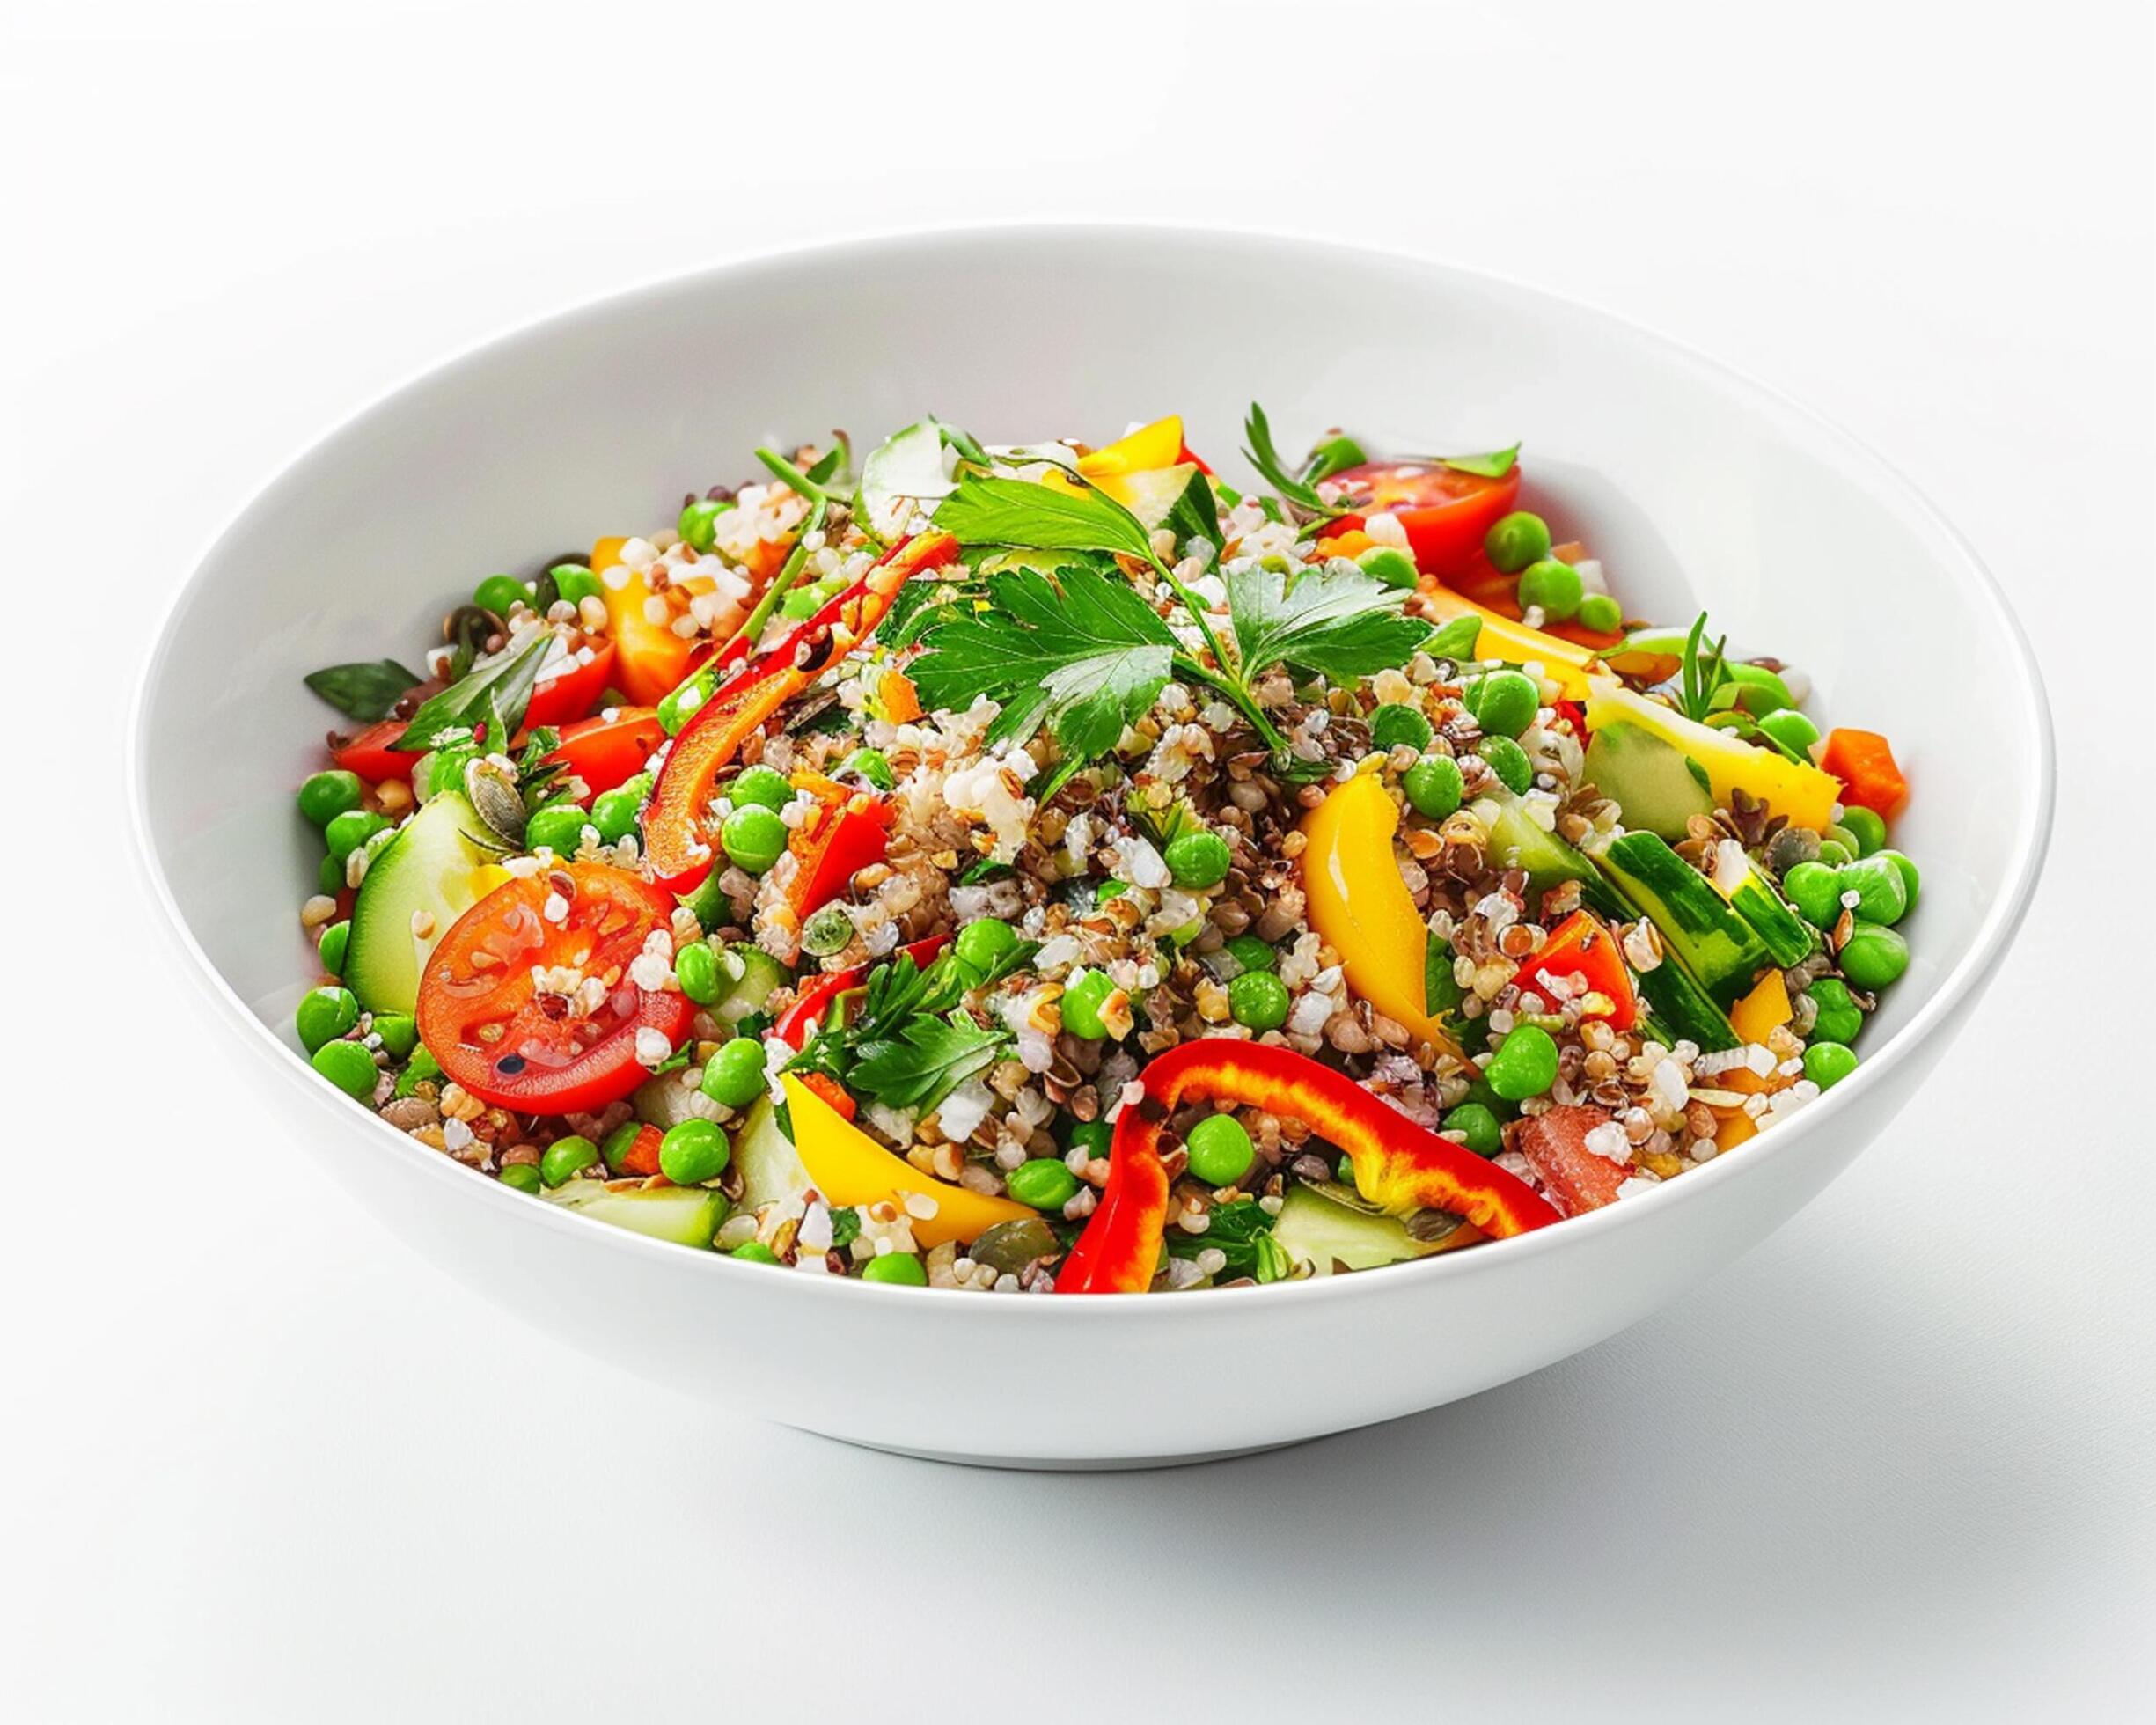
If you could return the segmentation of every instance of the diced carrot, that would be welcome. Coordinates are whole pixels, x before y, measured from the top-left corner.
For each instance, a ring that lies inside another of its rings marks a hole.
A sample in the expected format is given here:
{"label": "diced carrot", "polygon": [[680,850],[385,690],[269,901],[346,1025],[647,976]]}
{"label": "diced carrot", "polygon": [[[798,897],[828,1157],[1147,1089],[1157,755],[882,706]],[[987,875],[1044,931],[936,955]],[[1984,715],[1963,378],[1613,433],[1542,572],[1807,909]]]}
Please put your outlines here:
{"label": "diced carrot", "polygon": [[641,1126],[634,1139],[622,1158],[620,1166],[622,1173],[649,1178],[660,1176],[659,1152],[664,1135],[656,1127]]}
{"label": "diced carrot", "polygon": [[1908,795],[1907,782],[1896,763],[1888,739],[1881,734],[1848,728],[1836,728],[1829,732],[1820,759],[1823,769],[1843,782],[1843,804],[1867,807],[1885,819],[1891,819],[1903,808]]}

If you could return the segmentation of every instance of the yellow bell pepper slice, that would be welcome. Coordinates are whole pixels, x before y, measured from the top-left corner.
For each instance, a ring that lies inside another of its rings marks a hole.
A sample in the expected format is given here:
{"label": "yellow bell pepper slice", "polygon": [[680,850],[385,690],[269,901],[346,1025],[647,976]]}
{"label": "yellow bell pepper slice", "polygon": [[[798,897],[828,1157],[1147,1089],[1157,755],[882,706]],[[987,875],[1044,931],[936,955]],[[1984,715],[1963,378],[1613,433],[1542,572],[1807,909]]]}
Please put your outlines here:
{"label": "yellow bell pepper slice", "polygon": [[1476,657],[1522,664],[1536,664],[1558,685],[1564,696],[1576,700],[1588,694],[1591,665],[1596,657],[1594,650],[1532,628],[1478,605],[1447,589],[1424,589],[1423,598],[1430,614],[1445,622],[1470,613],[1484,620],[1474,650]]}
{"label": "yellow bell pepper slice", "polygon": [[1764,1045],[1772,1029],[1790,1022],[1793,1016],[1782,971],[1768,970],[1753,989],[1734,1007],[1730,1015],[1731,1026],[1745,1043]]}
{"label": "yellow bell pepper slice", "polygon": [[1776,752],[1755,747],[1725,730],[1696,723],[1669,707],[1630,690],[1615,679],[1597,677],[1589,690],[1586,713],[1590,731],[1615,723],[1632,723],[1676,747],[1705,770],[1714,796],[1726,805],[1737,789],[1797,826],[1822,831],[1831,824],[1832,809],[1841,791],[1838,780],[1815,767],[1791,760]]}
{"label": "yellow bell pepper slice", "polygon": [[794,1134],[794,1148],[815,1189],[833,1207],[862,1206],[887,1200],[904,1209],[909,1196],[925,1196],[934,1201],[935,1214],[923,1218],[908,1213],[914,1238],[929,1248],[948,1241],[970,1242],[995,1222],[1033,1217],[1039,1213],[1014,1200],[976,1193],[923,1173],[874,1141],[791,1074],[781,1075]]}
{"label": "yellow bell pepper slice", "polygon": [[1458,1055],[1454,1038],[1426,1011],[1424,970],[1430,933],[1405,885],[1393,855],[1392,840],[1399,822],[1399,810],[1375,776],[1365,774],[1337,787],[1302,823],[1306,843],[1300,860],[1309,923],[1339,956],[1347,984],[1377,1011],[1406,1027],[1412,1037]]}
{"label": "yellow bell pepper slice", "polygon": [[1079,459],[1078,472],[1086,478],[1096,480],[1108,476],[1145,472],[1171,466],[1179,461],[1184,441],[1183,424],[1179,416],[1172,415],[1156,421]]}
{"label": "yellow bell pepper slice", "polygon": [[686,677],[695,644],[674,634],[670,626],[653,624],[645,615],[644,606],[651,592],[642,576],[633,574],[619,589],[605,581],[605,572],[618,565],[624,538],[612,537],[595,541],[590,565],[593,574],[601,577],[601,591],[616,650],[612,679],[633,704],[653,707]]}

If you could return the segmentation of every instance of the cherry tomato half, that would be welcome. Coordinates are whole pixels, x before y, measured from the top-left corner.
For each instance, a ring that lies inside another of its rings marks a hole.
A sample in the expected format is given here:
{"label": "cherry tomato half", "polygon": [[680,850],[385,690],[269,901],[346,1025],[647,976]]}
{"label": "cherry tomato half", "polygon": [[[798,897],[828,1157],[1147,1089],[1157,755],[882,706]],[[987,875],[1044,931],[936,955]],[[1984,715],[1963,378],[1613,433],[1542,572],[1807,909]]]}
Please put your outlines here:
{"label": "cherry tomato half", "polygon": [[548,760],[565,762],[569,771],[583,781],[590,793],[584,801],[619,786],[643,770],[646,762],[665,740],[666,734],[655,709],[649,708],[620,708],[561,727],[559,745]]}
{"label": "cherry tomato half", "polygon": [[[422,976],[416,1016],[420,1038],[450,1079],[488,1104],[527,1113],[552,1115],[599,1110],[636,1090],[650,1075],[636,1056],[639,1031],[656,1031],[673,1047],[687,1034],[695,1008],[678,992],[642,990],[626,974],[653,930],[669,927],[672,905],[669,896],[630,874],[605,865],[568,863],[530,878],[511,880],[488,894],[451,928],[430,956]],[[537,990],[534,971],[561,968],[612,982],[596,1010],[585,1010],[579,998]],[[556,898],[565,902],[559,921],[546,914]]]}
{"label": "cherry tomato half", "polygon": [[1372,461],[1331,476],[1366,512],[1388,511],[1396,517],[1404,530],[1419,569],[1448,583],[1472,568],[1490,526],[1513,509],[1522,479],[1517,461],[1502,479],[1492,479],[1461,472],[1434,461]]}
{"label": "cherry tomato half", "polygon": [[598,645],[589,664],[576,665],[532,688],[524,723],[527,730],[546,726],[560,727],[584,717],[597,704],[607,687],[616,650],[611,642]]}

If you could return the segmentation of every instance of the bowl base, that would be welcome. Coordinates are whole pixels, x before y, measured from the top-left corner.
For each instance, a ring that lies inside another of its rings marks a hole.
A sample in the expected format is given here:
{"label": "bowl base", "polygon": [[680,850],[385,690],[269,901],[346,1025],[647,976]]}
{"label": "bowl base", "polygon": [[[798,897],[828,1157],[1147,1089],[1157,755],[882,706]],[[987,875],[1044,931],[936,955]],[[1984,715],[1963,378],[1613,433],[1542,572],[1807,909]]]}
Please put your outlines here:
{"label": "bowl base", "polygon": [[959,1466],[1015,1471],[1061,1472],[1142,1471],[1190,1466],[1290,1449],[1315,1440],[1301,1439],[1191,1454],[1123,1457],[1013,1457],[938,1451],[813,1434],[853,1447],[919,1460]]}

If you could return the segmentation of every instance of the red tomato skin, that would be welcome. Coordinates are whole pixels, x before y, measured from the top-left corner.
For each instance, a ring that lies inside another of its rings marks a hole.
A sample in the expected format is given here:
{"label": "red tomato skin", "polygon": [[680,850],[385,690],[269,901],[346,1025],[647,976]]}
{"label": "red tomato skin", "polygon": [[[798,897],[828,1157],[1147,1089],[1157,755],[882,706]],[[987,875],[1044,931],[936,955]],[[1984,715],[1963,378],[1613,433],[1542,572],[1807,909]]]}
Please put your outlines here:
{"label": "red tomato skin", "polygon": [[1569,1105],[1555,1107],[1519,1124],[1510,1135],[1513,1146],[1526,1158],[1543,1184],[1545,1196],[1562,1215],[1569,1217],[1612,1203],[1630,1171],[1586,1148],[1586,1133],[1606,1122],[1609,1117],[1599,1109]]}
{"label": "red tomato skin", "polygon": [[564,726],[590,714],[607,688],[616,650],[610,641],[597,647],[590,662],[533,687],[524,722],[525,729]]}
{"label": "red tomato skin", "polygon": [[358,734],[348,745],[332,751],[332,757],[338,767],[352,772],[372,784],[392,779],[408,779],[414,765],[422,758],[419,754],[400,752],[393,747],[407,728],[405,721],[394,719],[381,721]]}
{"label": "red tomato skin", "polygon": [[1333,475],[1333,481],[1357,499],[1364,515],[1382,510],[1393,514],[1405,532],[1419,569],[1448,584],[1470,573],[1481,554],[1488,529],[1514,508],[1521,484],[1521,466],[1516,461],[1504,478],[1492,479],[1465,473],[1433,461],[1372,461]]}
{"label": "red tomato skin", "polygon": [[558,746],[548,760],[563,762],[587,787],[584,806],[598,795],[616,788],[643,770],[647,760],[666,739],[664,729],[653,708],[622,708],[562,726]]}

